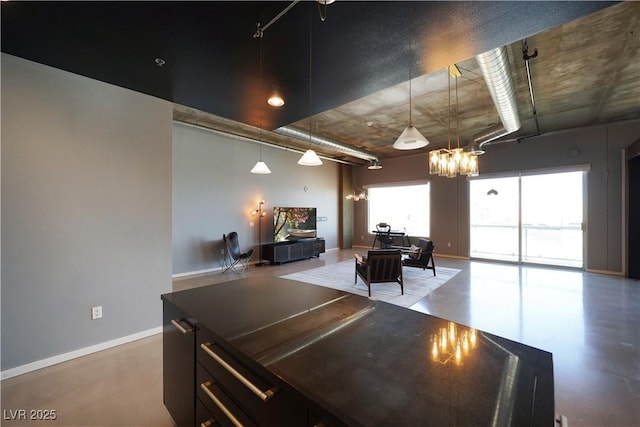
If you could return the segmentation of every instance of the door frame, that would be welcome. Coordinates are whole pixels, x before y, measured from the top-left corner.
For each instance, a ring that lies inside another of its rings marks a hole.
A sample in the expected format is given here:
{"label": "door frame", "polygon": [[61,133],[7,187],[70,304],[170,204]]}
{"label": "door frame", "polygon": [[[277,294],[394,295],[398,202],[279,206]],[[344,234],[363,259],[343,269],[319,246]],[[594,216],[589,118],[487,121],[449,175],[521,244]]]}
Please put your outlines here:
{"label": "door frame", "polygon": [[[566,268],[572,268],[587,271],[586,262],[588,258],[588,228],[586,225],[588,222],[588,173],[591,169],[591,164],[581,164],[568,166],[534,169],[518,171],[485,174],[475,177],[467,177],[468,182],[475,180],[502,178],[519,178],[518,183],[518,220],[519,224],[518,243],[518,261],[499,261],[502,262],[524,265],[546,265],[540,264],[527,263],[522,261],[522,178],[524,176],[530,176],[561,173],[576,172],[583,172],[582,179],[582,231],[583,235],[582,244],[582,267],[558,266],[553,267]],[[469,186],[468,196],[469,210],[469,230],[468,234],[469,238],[468,246],[470,259],[486,260],[497,261],[489,259],[472,257],[471,252],[471,191]]]}

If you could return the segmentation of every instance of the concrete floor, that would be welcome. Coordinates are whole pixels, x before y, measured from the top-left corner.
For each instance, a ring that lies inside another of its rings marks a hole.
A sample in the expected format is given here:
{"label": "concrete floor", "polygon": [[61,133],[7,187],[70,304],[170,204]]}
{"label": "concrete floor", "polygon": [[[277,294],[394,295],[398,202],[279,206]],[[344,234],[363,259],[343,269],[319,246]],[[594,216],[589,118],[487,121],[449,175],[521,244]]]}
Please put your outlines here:
{"label": "concrete floor", "polygon": [[[556,412],[566,416],[570,426],[640,426],[640,282],[623,278],[593,274],[570,270],[437,258],[436,265],[462,269],[453,279],[414,305],[413,309],[451,320],[552,352],[554,362]],[[158,335],[2,381],[2,426],[46,425],[51,426],[173,426],[172,421],[162,403],[162,338]],[[318,258],[278,266],[250,267],[243,275],[282,275],[354,258],[353,252],[367,252],[363,250],[330,251]],[[174,280],[174,290],[180,290],[235,279],[239,275],[215,273],[192,278]],[[56,409],[56,421],[9,421],[14,410]]]}

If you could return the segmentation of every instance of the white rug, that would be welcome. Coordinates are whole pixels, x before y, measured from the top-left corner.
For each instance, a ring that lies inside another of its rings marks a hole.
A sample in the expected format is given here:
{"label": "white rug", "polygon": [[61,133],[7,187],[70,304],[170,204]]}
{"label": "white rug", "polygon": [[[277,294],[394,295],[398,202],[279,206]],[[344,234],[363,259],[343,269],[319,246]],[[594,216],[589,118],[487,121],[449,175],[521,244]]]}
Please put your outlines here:
{"label": "white rug", "polygon": [[[409,267],[403,268],[404,295],[400,295],[400,285],[395,283],[382,283],[372,284],[372,299],[379,300],[405,307],[409,307],[445,283],[461,270],[436,266],[436,272],[437,276],[433,277],[433,271]],[[355,260],[347,260],[339,263],[281,276],[283,278],[314,284],[341,290],[368,297],[368,289],[365,283],[359,277],[354,285]]]}

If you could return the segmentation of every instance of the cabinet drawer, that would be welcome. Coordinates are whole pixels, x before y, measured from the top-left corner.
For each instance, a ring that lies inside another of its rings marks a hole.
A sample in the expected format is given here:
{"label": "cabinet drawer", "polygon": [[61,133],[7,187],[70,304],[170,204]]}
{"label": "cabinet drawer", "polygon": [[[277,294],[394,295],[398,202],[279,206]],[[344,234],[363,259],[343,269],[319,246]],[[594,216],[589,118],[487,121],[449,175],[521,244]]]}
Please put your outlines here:
{"label": "cabinet drawer", "polygon": [[314,243],[312,242],[304,242],[301,244],[302,248],[302,252],[301,256],[304,257],[312,257],[314,254]]}
{"label": "cabinet drawer", "polygon": [[275,246],[274,249],[274,262],[277,262],[288,261],[290,257],[289,254],[289,249],[288,245],[285,245],[281,246]]}
{"label": "cabinet drawer", "polygon": [[220,422],[216,420],[215,416],[214,416],[200,400],[201,399],[196,398],[196,427],[210,427],[219,426]]}
{"label": "cabinet drawer", "polygon": [[306,408],[295,399],[290,392],[276,388],[262,376],[245,366],[214,342],[210,334],[205,330],[199,332],[197,352],[197,360],[212,378],[260,425],[284,427],[304,425],[306,420]]}
{"label": "cabinet drawer", "polygon": [[223,387],[221,383],[214,378],[200,363],[196,363],[196,374],[197,396],[199,401],[203,403],[206,408],[213,416],[219,425],[232,427],[244,426],[249,427],[257,425],[237,402],[229,394]]}
{"label": "cabinet drawer", "polygon": [[288,248],[288,253],[287,260],[294,260],[300,258],[302,254],[302,250],[301,245],[294,243],[295,244],[290,244],[286,245],[287,250]]}
{"label": "cabinet drawer", "polygon": [[244,402],[246,401],[248,406],[261,406],[269,402],[277,395],[277,390],[264,380],[231,356],[219,346],[209,341],[201,341],[197,349],[197,360],[217,379],[225,385],[230,391]]}

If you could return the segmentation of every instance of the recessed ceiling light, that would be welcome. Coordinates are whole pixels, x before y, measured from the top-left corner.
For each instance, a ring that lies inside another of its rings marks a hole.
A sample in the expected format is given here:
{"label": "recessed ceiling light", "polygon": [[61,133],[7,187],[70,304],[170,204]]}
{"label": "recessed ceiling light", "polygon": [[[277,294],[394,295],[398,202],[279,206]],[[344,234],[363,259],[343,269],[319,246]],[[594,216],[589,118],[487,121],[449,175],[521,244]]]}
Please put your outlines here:
{"label": "recessed ceiling light", "polygon": [[161,58],[155,58],[155,62],[157,66],[161,67],[166,64],[166,61]]}
{"label": "recessed ceiling light", "polygon": [[280,107],[284,105],[285,103],[284,99],[280,96],[277,94],[273,94],[275,95],[270,96],[268,100],[267,101],[268,104],[274,107]]}

